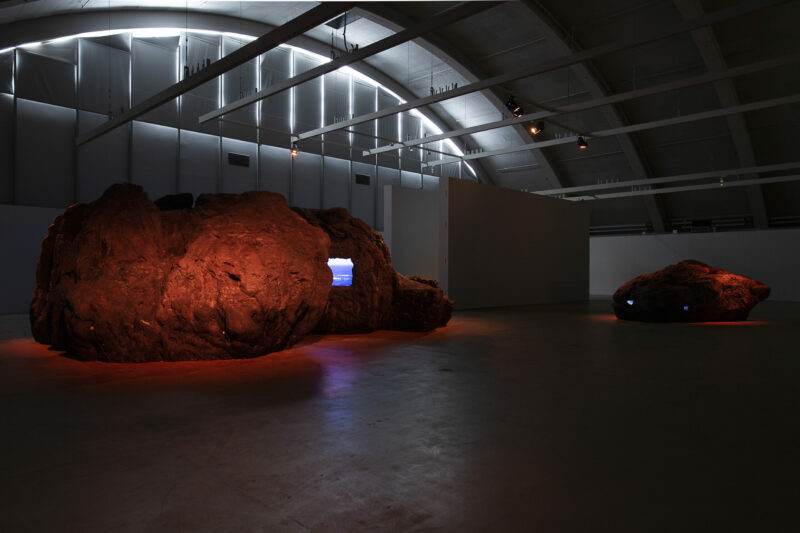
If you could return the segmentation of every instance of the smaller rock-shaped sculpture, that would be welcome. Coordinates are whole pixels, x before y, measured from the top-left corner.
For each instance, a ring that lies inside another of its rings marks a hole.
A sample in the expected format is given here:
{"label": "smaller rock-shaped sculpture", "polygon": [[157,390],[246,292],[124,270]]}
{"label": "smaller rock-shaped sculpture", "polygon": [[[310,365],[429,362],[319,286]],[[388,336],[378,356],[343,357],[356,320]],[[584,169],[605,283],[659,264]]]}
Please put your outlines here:
{"label": "smaller rock-shaped sculpture", "polygon": [[620,287],[613,296],[613,306],[616,316],[620,319],[654,322],[705,322],[746,320],[750,311],[755,305],[769,296],[770,287],[747,277],[711,267],[698,261],[686,260],[653,273],[642,275],[631,280]]}

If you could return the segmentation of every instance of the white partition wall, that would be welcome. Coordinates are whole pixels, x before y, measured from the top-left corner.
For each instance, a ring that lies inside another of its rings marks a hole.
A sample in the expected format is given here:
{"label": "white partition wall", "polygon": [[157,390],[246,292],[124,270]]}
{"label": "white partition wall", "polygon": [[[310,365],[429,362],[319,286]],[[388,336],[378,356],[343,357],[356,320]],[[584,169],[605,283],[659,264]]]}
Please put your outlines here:
{"label": "white partition wall", "polygon": [[10,95],[0,93],[0,204],[12,204],[14,200],[14,133],[13,129],[14,121],[14,98]]}
{"label": "white partition wall", "polygon": [[0,314],[20,314],[28,312],[35,285],[36,269],[41,250],[41,245],[50,225],[57,216],[63,213],[63,209],[22,206],[0,205],[0,246],[4,252],[4,274],[0,279]]}
{"label": "white partition wall", "polygon": [[177,193],[178,187],[178,129],[135,121],[131,125],[132,136],[131,153],[131,182],[142,186],[145,191],[151,199],[156,199],[165,195]]}
{"label": "white partition wall", "polygon": [[[128,182],[129,164],[128,158],[130,142],[130,126],[126,125],[77,148],[77,202],[88,202],[99,198],[108,187],[116,183]],[[107,117],[103,115],[86,111],[79,111],[79,130],[83,132],[88,131],[106,121]]]}
{"label": "white partition wall", "polygon": [[439,246],[439,282],[458,308],[468,308],[545,303],[581,300],[588,298],[589,278],[589,211],[586,205],[460,180],[442,179],[439,188],[440,237]]}
{"label": "white partition wall", "polygon": [[379,166],[378,169],[377,181],[378,191],[376,206],[376,219],[378,226],[375,228],[386,233],[385,222],[385,190],[386,186],[400,186],[400,170],[387,168]]}
{"label": "white partition wall", "polygon": [[349,208],[349,173],[350,163],[346,160],[330,157],[324,157],[324,177],[323,208],[341,207],[345,208]]}
{"label": "white partition wall", "polygon": [[259,147],[260,153],[259,175],[260,189],[281,194],[288,200],[290,193],[291,157],[288,149],[263,145]]}
{"label": "white partition wall", "polygon": [[315,209],[320,208],[321,192],[322,160],[320,155],[305,152],[301,152],[295,157],[291,158],[292,168],[292,192],[289,200],[291,205],[306,208],[311,208]]}
{"label": "white partition wall", "polygon": [[61,207],[75,202],[75,155],[74,142],[76,114],[75,110],[48,104],[18,99],[17,108],[15,157],[16,173],[14,180],[15,200],[18,204],[43,207]]}
{"label": "white partition wall", "polygon": [[220,155],[220,137],[188,131],[182,131],[180,137],[180,154],[178,192],[190,192],[196,197],[204,193],[219,193],[220,169],[221,164]]}
{"label": "white partition wall", "polygon": [[438,211],[439,205],[438,194],[434,192],[386,185],[383,191],[383,218],[384,236],[392,255],[392,266],[400,273],[408,276],[417,275],[434,279],[438,277],[439,217]]}

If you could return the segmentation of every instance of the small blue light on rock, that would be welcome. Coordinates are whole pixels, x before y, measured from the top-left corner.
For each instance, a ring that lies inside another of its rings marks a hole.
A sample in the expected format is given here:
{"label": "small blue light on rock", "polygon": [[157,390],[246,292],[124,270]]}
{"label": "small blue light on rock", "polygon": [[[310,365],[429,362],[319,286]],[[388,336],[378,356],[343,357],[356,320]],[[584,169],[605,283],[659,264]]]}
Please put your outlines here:
{"label": "small blue light on rock", "polygon": [[632,306],[634,303],[634,301],[632,300],[627,300],[626,303],[630,306]]}
{"label": "small blue light on rock", "polygon": [[684,305],[683,308],[684,311],[688,311],[689,310],[689,306],[688,305]]}

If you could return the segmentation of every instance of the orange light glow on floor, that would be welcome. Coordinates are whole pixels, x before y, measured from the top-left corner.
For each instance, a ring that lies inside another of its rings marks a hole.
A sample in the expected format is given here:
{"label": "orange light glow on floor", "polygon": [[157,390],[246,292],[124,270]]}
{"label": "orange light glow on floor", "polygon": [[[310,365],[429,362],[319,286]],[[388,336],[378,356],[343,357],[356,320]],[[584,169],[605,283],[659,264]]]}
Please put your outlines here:
{"label": "orange light glow on floor", "polygon": [[740,327],[750,327],[771,325],[772,322],[764,320],[731,321],[727,322],[651,322],[631,320],[625,320],[617,318],[613,313],[592,315],[588,319],[593,322],[610,323],[615,323],[637,325],[679,326],[689,326]]}

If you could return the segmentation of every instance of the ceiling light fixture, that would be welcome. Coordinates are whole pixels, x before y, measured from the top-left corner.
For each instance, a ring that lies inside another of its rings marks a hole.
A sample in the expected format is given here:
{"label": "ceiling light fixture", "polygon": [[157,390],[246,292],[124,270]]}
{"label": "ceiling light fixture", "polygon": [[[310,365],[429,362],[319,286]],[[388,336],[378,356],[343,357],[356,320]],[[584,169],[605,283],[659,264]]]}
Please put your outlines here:
{"label": "ceiling light fixture", "polygon": [[505,104],[506,106],[512,113],[516,117],[520,117],[524,114],[524,110],[521,106],[517,104],[513,95],[509,95],[509,96]]}
{"label": "ceiling light fixture", "polygon": [[588,148],[588,144],[586,140],[585,140],[583,136],[578,136],[577,143],[578,147],[581,149],[586,149]]}
{"label": "ceiling light fixture", "polygon": [[299,153],[299,151],[298,147],[296,143],[292,143],[291,149],[291,153],[290,151],[292,157],[297,157]]}
{"label": "ceiling light fixture", "polygon": [[538,135],[545,127],[545,123],[541,121],[540,121],[533,123],[529,128],[530,133],[534,135]]}

